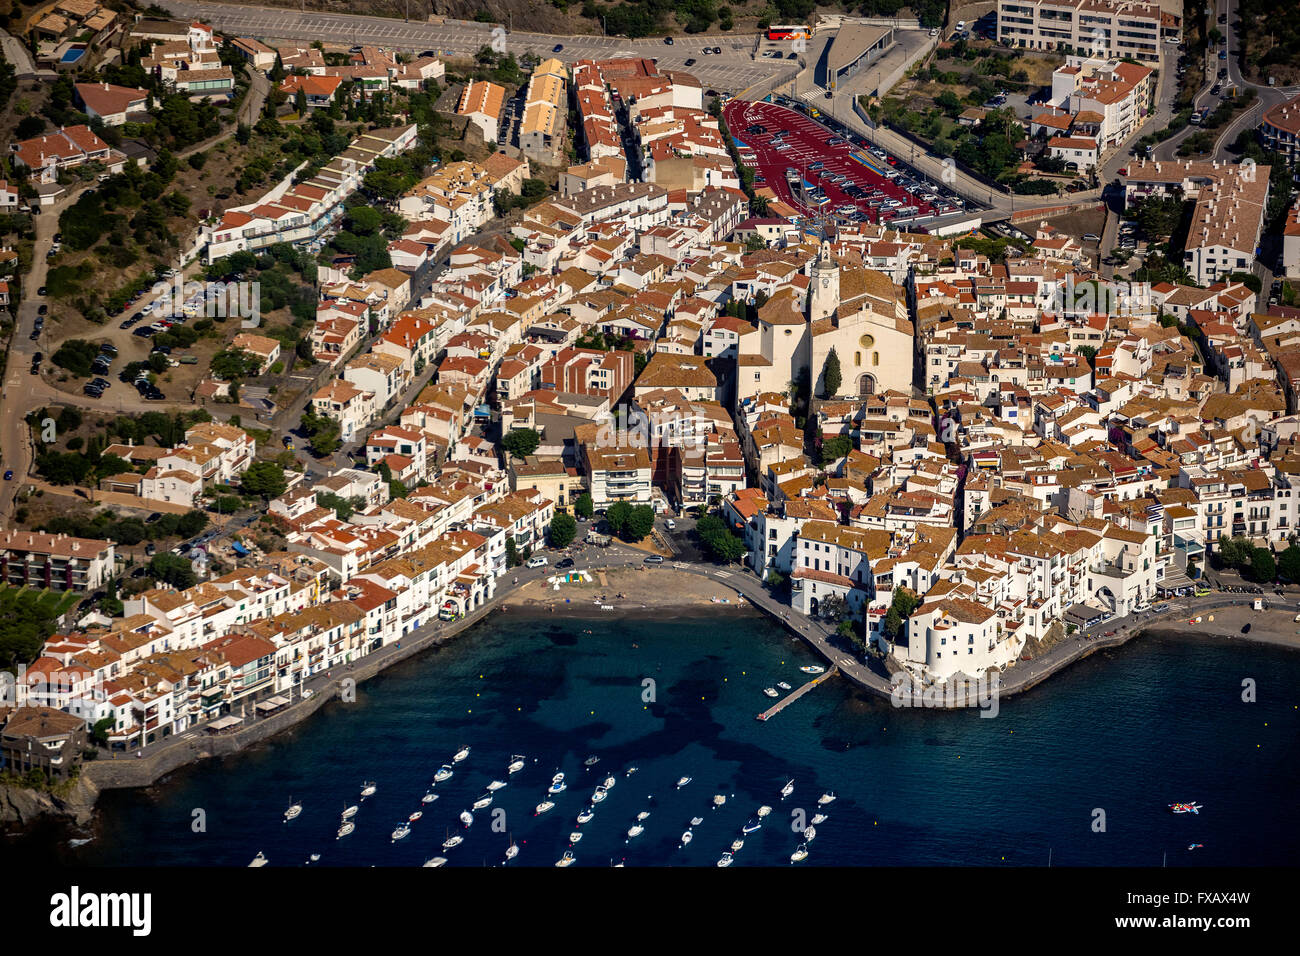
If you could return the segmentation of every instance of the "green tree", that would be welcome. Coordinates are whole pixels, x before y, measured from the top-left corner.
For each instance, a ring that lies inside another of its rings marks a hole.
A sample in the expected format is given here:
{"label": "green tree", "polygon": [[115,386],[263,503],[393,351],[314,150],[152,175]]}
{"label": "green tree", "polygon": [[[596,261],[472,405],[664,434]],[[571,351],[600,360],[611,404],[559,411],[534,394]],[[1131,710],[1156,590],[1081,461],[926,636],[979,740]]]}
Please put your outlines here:
{"label": "green tree", "polygon": [[820,455],[820,462],[824,465],[844,457],[853,449],[853,443],[851,437],[844,435],[837,435],[824,441],[821,446]]}
{"label": "green tree", "polygon": [[512,534],[506,537],[506,544],[505,548],[507,564],[507,568],[513,568],[519,566],[522,560],[516,543]]}
{"label": "green tree", "polygon": [[537,431],[527,428],[518,428],[510,431],[501,440],[502,447],[513,457],[517,459],[523,459],[535,452],[540,444],[540,436]]}
{"label": "green tree", "polygon": [[242,477],[241,486],[246,494],[259,496],[265,499],[273,498],[283,494],[287,487],[287,481],[282,468],[273,462],[260,461],[251,465]]}
{"label": "green tree", "polygon": [[1272,553],[1268,548],[1254,548],[1251,552],[1251,562],[1250,566],[1251,576],[1257,583],[1271,583],[1277,578],[1277,565]]}
{"label": "green tree", "polygon": [[551,546],[558,549],[566,548],[576,538],[577,524],[573,516],[563,512],[557,512],[550,523],[548,534]]}
{"label": "green tree", "polygon": [[839,394],[839,390],[842,384],[842,375],[840,363],[836,350],[832,347],[825,361],[823,372],[823,379],[824,397],[831,398]]}
{"label": "green tree", "polygon": [[1287,547],[1277,558],[1279,576],[1292,583],[1300,582],[1300,548],[1293,544]]}
{"label": "green tree", "polygon": [[605,518],[611,532],[622,537],[625,528],[630,518],[632,507],[628,502],[619,501],[612,504],[606,511]]}
{"label": "green tree", "polygon": [[654,509],[649,505],[638,505],[631,508],[624,530],[625,539],[629,541],[640,541],[650,534],[654,521]]}
{"label": "green tree", "polygon": [[1224,567],[1231,569],[1242,569],[1252,557],[1250,541],[1242,537],[1234,537],[1226,539],[1219,539],[1219,557]]}
{"label": "green tree", "polygon": [[148,566],[149,573],[154,579],[181,590],[194,586],[197,580],[190,561],[169,551],[154,555]]}
{"label": "green tree", "polygon": [[579,517],[590,519],[594,513],[594,503],[590,494],[584,491],[574,502],[574,510]]}

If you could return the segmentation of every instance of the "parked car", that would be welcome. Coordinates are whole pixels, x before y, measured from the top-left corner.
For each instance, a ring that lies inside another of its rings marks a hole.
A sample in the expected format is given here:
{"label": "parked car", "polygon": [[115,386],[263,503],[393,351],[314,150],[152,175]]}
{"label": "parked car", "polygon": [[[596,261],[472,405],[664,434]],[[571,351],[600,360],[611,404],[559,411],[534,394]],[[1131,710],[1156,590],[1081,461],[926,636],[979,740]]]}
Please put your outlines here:
{"label": "parked car", "polygon": [[11,470],[6,470],[4,474],[4,480],[8,481],[13,479],[14,472]]}
{"label": "parked car", "polygon": [[538,555],[530,558],[526,563],[527,568],[534,569],[546,566],[548,563],[548,559],[544,556]]}
{"label": "parked car", "polygon": [[572,558],[564,558],[556,564],[556,569],[567,569],[572,568],[576,565]]}
{"label": "parked car", "polygon": [[664,563],[664,558],[659,555],[649,555],[643,559],[643,564],[650,565],[659,565]]}

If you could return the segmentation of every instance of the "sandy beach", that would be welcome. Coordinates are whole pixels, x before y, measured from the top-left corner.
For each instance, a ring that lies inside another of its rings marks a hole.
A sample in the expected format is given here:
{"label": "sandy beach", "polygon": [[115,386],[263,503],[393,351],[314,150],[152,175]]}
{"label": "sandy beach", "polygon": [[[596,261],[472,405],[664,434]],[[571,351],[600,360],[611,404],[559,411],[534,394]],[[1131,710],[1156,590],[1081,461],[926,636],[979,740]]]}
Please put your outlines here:
{"label": "sandy beach", "polygon": [[[1201,624],[1190,623],[1195,613],[1184,619],[1160,622],[1144,629],[1155,631],[1210,635],[1242,640],[1248,642],[1264,643],[1300,649],[1300,625],[1294,621],[1295,612],[1283,610],[1254,610],[1248,606],[1213,609],[1200,614]],[[1241,628],[1248,623],[1252,626],[1250,632],[1244,635]]]}
{"label": "sandy beach", "polygon": [[536,612],[549,608],[551,613],[585,617],[605,613],[634,616],[643,611],[665,612],[750,611],[752,605],[730,588],[701,576],[664,567],[652,568],[619,568],[604,571],[597,569],[587,570],[590,580],[560,583],[558,587],[543,580],[528,583],[503,600],[502,608],[518,608]]}

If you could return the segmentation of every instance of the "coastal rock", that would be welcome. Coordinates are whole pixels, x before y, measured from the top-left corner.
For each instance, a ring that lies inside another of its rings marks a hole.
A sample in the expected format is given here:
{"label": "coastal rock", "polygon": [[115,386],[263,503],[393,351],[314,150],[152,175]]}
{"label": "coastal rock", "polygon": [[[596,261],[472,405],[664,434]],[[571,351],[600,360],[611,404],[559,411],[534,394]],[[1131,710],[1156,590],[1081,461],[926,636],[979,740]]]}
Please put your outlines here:
{"label": "coastal rock", "polygon": [[77,780],[66,795],[59,796],[43,791],[0,784],[0,825],[28,826],[42,816],[66,817],[79,825],[86,825],[92,820],[95,801],[100,791],[91,783],[83,777]]}

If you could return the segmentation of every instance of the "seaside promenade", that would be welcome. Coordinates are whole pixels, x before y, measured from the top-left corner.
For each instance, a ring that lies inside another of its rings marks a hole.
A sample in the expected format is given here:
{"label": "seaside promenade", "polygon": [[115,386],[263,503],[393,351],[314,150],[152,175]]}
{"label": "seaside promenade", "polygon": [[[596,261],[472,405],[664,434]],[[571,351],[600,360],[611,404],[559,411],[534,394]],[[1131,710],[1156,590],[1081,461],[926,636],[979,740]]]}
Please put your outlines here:
{"label": "seaside promenade", "polygon": [[[257,717],[253,699],[244,704],[241,724],[235,729],[219,733],[210,732],[207,725],[199,725],[129,753],[100,751],[99,759],[85,763],[82,773],[97,790],[147,786],[178,768],[201,759],[234,754],[290,729],[331,701],[342,699],[349,679],[357,685],[400,662],[451,639],[503,609],[503,601],[518,590],[554,574],[553,566],[531,569],[520,567],[500,579],[494,598],[459,621],[433,623],[346,666],[315,675],[293,694],[291,703],[270,715]],[[585,546],[573,551],[577,570],[642,568],[646,574],[662,574],[664,569],[700,576],[744,598],[749,605],[803,640],[842,675],[862,689],[890,701],[891,682],[879,660],[863,661],[834,629],[821,620],[804,617],[776,599],[753,573],[739,567],[672,560],[655,569],[644,566],[645,552],[616,542],[604,548]],[[1100,650],[1120,646],[1146,629],[1185,621],[1220,609],[1250,607],[1252,597],[1218,592],[1201,598],[1180,598],[1165,612],[1113,620],[1066,638],[1034,660],[1020,662],[1000,675],[998,693],[1003,698],[1027,691],[1056,672]],[[1293,612],[1300,608],[1295,597],[1268,597],[1268,607]]]}

